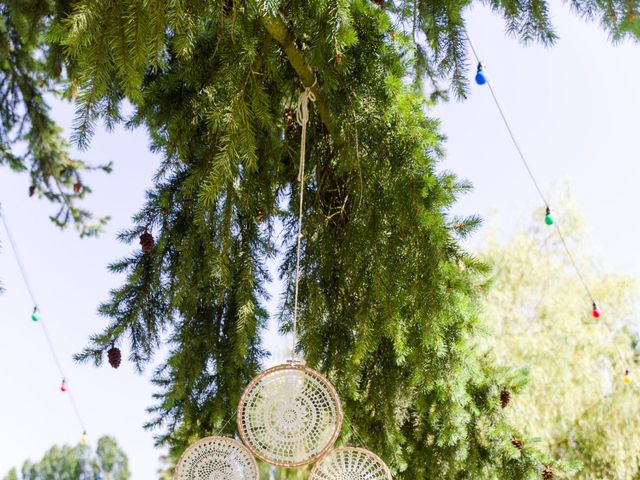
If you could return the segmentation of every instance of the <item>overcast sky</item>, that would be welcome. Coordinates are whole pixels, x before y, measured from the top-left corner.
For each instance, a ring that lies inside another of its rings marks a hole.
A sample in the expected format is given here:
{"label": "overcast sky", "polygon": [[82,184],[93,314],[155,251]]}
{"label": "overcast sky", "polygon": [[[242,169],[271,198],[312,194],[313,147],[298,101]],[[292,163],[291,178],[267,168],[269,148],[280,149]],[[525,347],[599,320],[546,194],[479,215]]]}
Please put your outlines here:
{"label": "overcast sky", "polygon": [[[567,6],[555,4],[553,12],[560,40],[552,50],[534,46],[524,47],[504,35],[504,22],[480,6],[468,13],[469,30],[519,140],[547,194],[553,196],[553,186],[569,178],[579,207],[588,220],[595,245],[607,267],[636,274],[640,266],[636,209],[640,202],[638,148],[640,48],[628,42],[612,47],[605,32],[570,15]],[[61,233],[46,219],[53,210],[46,202],[28,197],[29,178],[0,168],[0,199],[17,241],[51,336],[58,348],[65,370],[92,439],[112,433],[128,453],[134,480],[155,479],[162,451],[154,449],[152,434],[141,429],[148,417],[144,409],[152,404],[149,374],[137,375],[125,358],[119,370],[72,364],[71,355],[81,350],[89,335],[101,329],[106,321],[96,315],[96,306],[107,298],[109,289],[119,285],[119,278],[106,272],[106,265],[130,251],[114,239],[117,232],[130,224],[130,217],[138,210],[159,160],[148,152],[145,131],[126,132],[119,130],[113,133],[98,132],[89,151],[79,155],[95,164],[114,161],[113,175],[92,174],[90,181],[94,191],[87,203],[92,210],[112,217],[105,234],[97,239],[80,240],[72,229]],[[60,379],[39,326],[30,321],[32,307],[4,233],[1,229],[0,278],[7,289],[0,299],[0,476],[27,458],[36,459],[54,443],[77,443],[82,432],[64,395],[59,392]],[[468,101],[439,106],[433,114],[442,119],[442,130],[448,137],[447,158],[440,166],[474,182],[475,189],[455,206],[458,213],[490,215],[497,228],[507,229],[518,216],[526,216],[541,203],[517,157],[486,87],[474,86]],[[73,107],[56,103],[53,115],[69,131],[73,117]],[[281,349],[282,341],[272,334],[266,344],[274,353]],[[277,301],[279,285],[271,288]],[[475,244],[482,240],[482,231],[475,238]]]}

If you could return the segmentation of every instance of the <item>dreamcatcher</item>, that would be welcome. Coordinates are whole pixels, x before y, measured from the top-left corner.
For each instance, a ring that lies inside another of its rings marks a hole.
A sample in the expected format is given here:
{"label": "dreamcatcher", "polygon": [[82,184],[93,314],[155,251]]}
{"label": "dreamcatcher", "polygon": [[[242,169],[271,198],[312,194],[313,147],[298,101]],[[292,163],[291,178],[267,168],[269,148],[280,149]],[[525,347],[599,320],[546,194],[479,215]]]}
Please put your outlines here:
{"label": "dreamcatcher", "polygon": [[259,480],[259,472],[255,459],[246,447],[232,438],[212,436],[200,440],[188,447],[180,458],[175,471],[174,480]]}
{"label": "dreamcatcher", "polygon": [[309,480],[392,480],[391,474],[387,466],[378,456],[371,452],[361,448],[344,447],[332,450],[315,465],[310,473]]}

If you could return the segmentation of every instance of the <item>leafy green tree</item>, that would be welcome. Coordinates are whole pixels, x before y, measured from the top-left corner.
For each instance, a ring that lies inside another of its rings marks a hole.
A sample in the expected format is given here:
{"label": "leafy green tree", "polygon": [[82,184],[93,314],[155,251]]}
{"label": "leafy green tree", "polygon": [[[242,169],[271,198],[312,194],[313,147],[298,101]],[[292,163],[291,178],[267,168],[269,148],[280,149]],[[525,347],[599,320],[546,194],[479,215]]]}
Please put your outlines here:
{"label": "leafy green tree", "polygon": [[507,410],[509,419],[526,434],[541,437],[545,448],[554,456],[579,460],[584,465],[577,478],[586,480],[605,479],[636,480],[640,475],[640,408],[637,384],[624,384],[625,369],[630,368],[633,381],[635,366],[633,345],[635,336],[628,328],[631,319],[637,317],[637,278],[605,271],[598,266],[599,260],[584,250],[588,243],[582,219],[569,197],[553,204],[564,206],[557,214],[575,258],[599,300],[602,316],[598,319],[592,318],[589,302],[554,230],[540,221],[543,213],[537,211],[535,221],[501,240],[493,233],[481,254],[494,268],[493,284],[486,298],[482,317],[492,330],[487,345],[500,362],[530,368],[530,386],[513,400]]}
{"label": "leafy green tree", "polygon": [[[472,2],[452,0],[390,2],[302,0],[274,1],[242,0],[66,0],[62,14],[54,15],[46,38],[64,51],[69,82],[67,95],[78,94],[77,142],[86,145],[98,119],[148,129],[154,150],[165,155],[157,179],[131,229],[122,234],[123,241],[134,242],[146,230],[156,237],[155,249],[134,253],[111,266],[128,277],[100,310],[111,322],[79,358],[100,363],[107,347],[129,341],[131,361],[142,369],[166,337],[172,353],[154,376],[159,389],[151,427],[162,427],[160,441],[169,441],[178,454],[191,440],[219,429],[235,409],[242,390],[259,369],[265,353],[261,346],[268,275],[264,263],[280,254],[287,289],[282,308],[282,330],[291,330],[300,130],[292,120],[290,109],[302,87],[311,87],[316,99],[309,126],[301,287],[301,336],[297,347],[311,365],[327,374],[339,390],[348,416],[368,445],[390,463],[398,479],[443,478],[523,479],[540,477],[549,460],[536,449],[511,447],[512,428],[504,421],[498,393],[513,374],[475,350],[477,290],[474,283],[484,267],[461,250],[457,237],[471,233],[478,219],[454,219],[447,211],[458,195],[469,187],[450,174],[436,172],[443,141],[436,121],[424,115],[423,78],[433,82],[434,99],[447,95],[441,83],[463,97],[468,86],[464,14]],[[523,40],[555,41],[545,1],[494,0],[489,4],[507,19],[508,30]],[[575,0],[572,5],[579,14],[599,17],[615,38],[640,33],[636,2]],[[120,106],[128,100],[134,115],[123,119]],[[278,233],[280,223],[286,228],[283,242]]]}
{"label": "leafy green tree", "polygon": [[79,444],[74,447],[66,446],[59,447],[55,446],[45,453],[42,459],[36,463],[25,461],[20,472],[13,468],[3,480],[128,480],[130,476],[127,456],[118,446],[113,437],[103,436],[98,440],[95,452],[87,445]]}

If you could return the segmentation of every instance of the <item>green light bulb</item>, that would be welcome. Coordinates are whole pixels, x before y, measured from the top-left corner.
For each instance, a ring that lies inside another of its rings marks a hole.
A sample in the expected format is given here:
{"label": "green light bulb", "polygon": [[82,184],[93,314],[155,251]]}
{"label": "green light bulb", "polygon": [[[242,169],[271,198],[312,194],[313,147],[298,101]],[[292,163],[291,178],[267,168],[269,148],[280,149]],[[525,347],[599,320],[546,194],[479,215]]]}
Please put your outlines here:
{"label": "green light bulb", "polygon": [[549,207],[548,206],[546,210],[545,221],[546,225],[552,225],[554,224],[554,220],[551,214],[551,211]]}
{"label": "green light bulb", "polygon": [[40,315],[38,311],[34,308],[33,312],[31,316],[32,321],[36,322],[36,321],[40,320]]}

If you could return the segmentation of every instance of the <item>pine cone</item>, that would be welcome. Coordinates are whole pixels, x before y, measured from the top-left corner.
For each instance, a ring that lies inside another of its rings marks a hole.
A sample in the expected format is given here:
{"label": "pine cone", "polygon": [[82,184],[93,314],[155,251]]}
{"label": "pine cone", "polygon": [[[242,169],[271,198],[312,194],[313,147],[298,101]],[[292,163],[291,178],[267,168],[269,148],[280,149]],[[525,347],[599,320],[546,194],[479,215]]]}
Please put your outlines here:
{"label": "pine cone", "polygon": [[31,185],[29,188],[29,197],[32,197],[34,194],[36,190],[36,186],[35,185]]}
{"label": "pine cone", "polygon": [[503,409],[507,407],[510,401],[511,397],[511,392],[507,389],[503,389],[500,395],[500,398],[501,406]]}
{"label": "pine cone", "polygon": [[513,446],[519,450],[523,449],[522,448],[522,442],[520,439],[513,437],[511,441]]}
{"label": "pine cone", "polygon": [[231,16],[234,10],[234,0],[226,0],[224,1],[223,10],[223,14],[227,17]]}
{"label": "pine cone", "polygon": [[547,467],[544,468],[542,477],[543,479],[544,480],[553,480],[554,478],[554,473],[552,469],[552,468],[547,466]]}
{"label": "pine cone", "polygon": [[120,366],[121,362],[121,352],[119,348],[112,346],[107,352],[108,360],[110,365],[115,369],[116,369]]}
{"label": "pine cone", "polygon": [[286,132],[291,134],[295,131],[297,124],[295,119],[295,115],[294,110],[290,108],[286,108],[283,115],[284,119],[284,125]]}
{"label": "pine cone", "polygon": [[79,182],[77,182],[73,184],[73,189],[74,193],[79,193],[81,189],[81,183]]}
{"label": "pine cone", "polygon": [[372,0],[375,4],[381,7],[384,7],[385,3],[384,0]]}
{"label": "pine cone", "polygon": [[145,231],[140,237],[140,244],[144,253],[148,253],[152,251],[155,245],[154,239],[152,235],[147,231]]}

